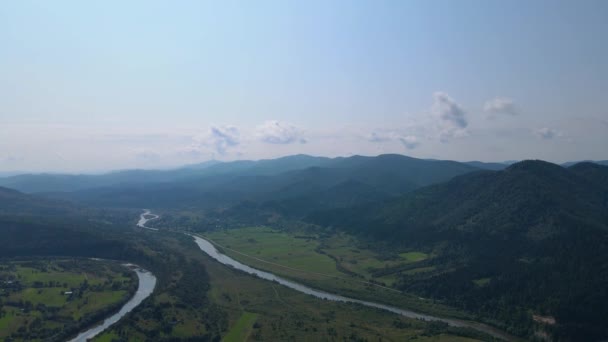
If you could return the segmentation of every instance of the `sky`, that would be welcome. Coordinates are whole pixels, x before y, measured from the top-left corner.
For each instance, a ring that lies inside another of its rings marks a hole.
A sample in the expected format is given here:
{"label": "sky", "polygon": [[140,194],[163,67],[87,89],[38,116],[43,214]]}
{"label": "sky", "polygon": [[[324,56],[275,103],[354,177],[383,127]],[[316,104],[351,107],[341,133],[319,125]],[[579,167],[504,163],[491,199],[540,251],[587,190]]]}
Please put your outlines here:
{"label": "sky", "polygon": [[93,172],[133,168],[165,168],[211,160],[262,159],[302,153],[323,156],[375,155],[385,153],[398,153],[421,158],[493,161],[540,159],[556,162],[608,158],[608,1],[511,0],[337,1],[19,1],[0,1],[0,172]]}

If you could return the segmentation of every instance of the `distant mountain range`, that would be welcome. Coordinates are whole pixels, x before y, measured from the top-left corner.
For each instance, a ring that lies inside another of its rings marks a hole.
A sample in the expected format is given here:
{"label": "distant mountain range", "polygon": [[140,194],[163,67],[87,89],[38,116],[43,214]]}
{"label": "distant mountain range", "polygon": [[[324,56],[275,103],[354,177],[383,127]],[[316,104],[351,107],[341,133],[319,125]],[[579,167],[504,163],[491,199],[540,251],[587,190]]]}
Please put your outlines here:
{"label": "distant mountain range", "polygon": [[382,199],[397,195],[479,169],[469,165],[452,161],[424,160],[398,155],[382,155],[375,157],[356,156],[345,158],[328,158],[297,155],[272,160],[242,161],[164,171],[133,170],[93,176],[45,175],[25,175],[1,179],[0,184],[27,192],[43,193],[47,196],[65,199],[96,206],[143,207],[196,207],[200,208],[225,207],[244,201],[258,202],[296,200],[312,210],[324,202],[336,206],[348,205]]}
{"label": "distant mountain range", "polygon": [[[133,184],[166,183],[216,175],[230,175],[245,174],[249,176],[268,176],[275,175],[289,171],[301,170],[314,167],[326,168],[356,166],[356,164],[376,157],[364,157],[360,156],[331,158],[302,155],[294,155],[280,158],[256,161],[246,160],[227,162],[222,162],[214,160],[167,170],[148,170],[142,169],[122,170],[99,174],[25,173],[14,172],[0,173],[0,186],[11,188],[27,193],[50,192],[68,192],[96,188]],[[485,170],[501,170],[516,162],[492,162],[471,161],[467,162],[454,162]],[[586,161],[608,166],[608,160],[600,161]],[[568,167],[580,162],[568,162],[561,165]],[[423,161],[436,162],[447,162],[440,160],[431,160],[427,159]],[[399,156],[404,158],[415,159],[404,156]]]}

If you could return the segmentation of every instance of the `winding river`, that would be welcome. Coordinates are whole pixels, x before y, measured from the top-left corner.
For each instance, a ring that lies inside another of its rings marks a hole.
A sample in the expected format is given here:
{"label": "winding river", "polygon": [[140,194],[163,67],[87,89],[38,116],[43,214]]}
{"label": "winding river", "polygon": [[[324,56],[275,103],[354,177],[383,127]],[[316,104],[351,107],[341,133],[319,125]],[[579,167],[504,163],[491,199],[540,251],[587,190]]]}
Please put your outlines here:
{"label": "winding river", "polygon": [[[201,237],[190,234],[199,248],[213,259],[223,264],[234,268],[263,279],[275,282],[297,291],[322,299],[340,302],[347,302],[354,303],[387,311],[410,318],[419,319],[429,321],[440,321],[456,327],[464,327],[471,328],[508,341],[516,340],[518,339],[506,333],[485,324],[469,321],[432,316],[383,304],[351,298],[315,289],[281,277],[265,271],[259,270],[241,263],[218,251],[214,245],[209,241]],[[157,219],[159,215],[153,215],[147,208],[140,218],[140,227],[150,229],[144,225],[150,219],[146,219],[143,215],[150,215]]]}
{"label": "winding river", "polygon": [[[145,229],[157,231],[159,229],[155,228],[147,227],[146,224],[149,221],[160,218],[159,217],[159,215],[154,214],[153,215],[149,209],[144,209],[144,211],[140,216],[140,218],[137,224],[138,227]],[[152,216],[149,219],[148,216]]]}
{"label": "winding river", "polygon": [[124,316],[136,307],[153,292],[156,284],[156,277],[150,272],[130,264],[126,264],[125,267],[137,267],[133,269],[135,271],[138,277],[139,281],[138,289],[134,295],[120,310],[120,311],[105,319],[101,324],[94,327],[81,333],[68,342],[84,342],[96,336],[118,321]]}
{"label": "winding river", "polygon": [[499,330],[481,323],[445,318],[441,318],[374,302],[366,301],[347,297],[315,289],[275,275],[271,273],[256,269],[241,263],[218,251],[212,243],[205,239],[198,236],[192,235],[196,243],[200,249],[212,258],[219,262],[260,278],[278,283],[294,290],[322,299],[341,302],[350,302],[391,312],[410,318],[419,319],[429,321],[439,321],[444,322],[452,326],[473,328],[474,329],[508,341],[516,339],[515,338]]}

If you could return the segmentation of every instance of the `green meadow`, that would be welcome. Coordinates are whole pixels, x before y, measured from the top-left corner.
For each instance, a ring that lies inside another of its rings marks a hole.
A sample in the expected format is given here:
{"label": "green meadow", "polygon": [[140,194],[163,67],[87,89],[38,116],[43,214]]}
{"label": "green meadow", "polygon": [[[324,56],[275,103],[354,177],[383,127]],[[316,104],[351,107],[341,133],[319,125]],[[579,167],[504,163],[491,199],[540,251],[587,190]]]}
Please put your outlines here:
{"label": "green meadow", "polygon": [[211,302],[227,313],[228,322],[222,341],[381,341],[432,341],[441,342],[448,341],[467,342],[478,341],[478,339],[458,336],[463,331],[454,331],[446,326],[433,324],[354,304],[326,301],[301,293],[271,282],[253,277],[220,264],[204,255],[205,270],[209,273],[211,289],[209,295]]}
{"label": "green meadow", "polygon": [[329,256],[321,254],[315,251],[319,246],[318,240],[307,238],[297,238],[292,235],[283,232],[279,232],[266,227],[252,227],[216,232],[208,235],[213,241],[227,248],[235,250],[245,254],[271,262],[275,262],[285,266],[303,270],[310,272],[316,272],[336,276],[344,275],[338,271],[335,266],[335,262]]}
{"label": "green meadow", "polygon": [[223,341],[228,342],[234,342],[245,341],[249,336],[252,330],[257,318],[257,314],[248,312],[244,312],[241,316],[233,325],[223,339]]}
{"label": "green meadow", "polygon": [[301,277],[319,278],[313,273],[318,273],[329,276],[348,277],[351,272],[364,279],[375,280],[372,274],[375,270],[413,263],[425,260],[429,258],[428,254],[416,251],[394,254],[390,259],[369,249],[358,248],[355,239],[340,233],[329,237],[322,237],[310,235],[301,236],[264,227],[251,227],[210,232],[206,236],[218,244],[226,248],[227,252],[241,260],[247,260],[255,262],[261,259],[267,262],[268,267],[272,267],[272,263],[280,264],[289,273],[288,267],[303,271]]}
{"label": "green meadow", "polygon": [[250,227],[208,232],[205,236],[220,246],[223,252],[242,263],[283,276],[313,287],[356,298],[382,302],[424,312],[467,319],[468,315],[464,313],[423,298],[402,293],[390,288],[400,275],[412,275],[433,271],[435,267],[424,265],[425,260],[431,259],[433,255],[417,251],[386,252],[367,248],[352,236],[344,234],[336,234],[325,236],[307,234],[302,236],[295,233],[276,230],[268,227]]}

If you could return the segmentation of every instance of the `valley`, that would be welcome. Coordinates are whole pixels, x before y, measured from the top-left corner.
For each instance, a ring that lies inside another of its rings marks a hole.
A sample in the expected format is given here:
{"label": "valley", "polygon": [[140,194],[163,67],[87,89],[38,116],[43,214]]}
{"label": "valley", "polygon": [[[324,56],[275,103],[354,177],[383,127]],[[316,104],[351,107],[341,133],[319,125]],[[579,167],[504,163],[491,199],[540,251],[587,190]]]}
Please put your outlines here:
{"label": "valley", "polygon": [[[301,157],[233,165],[214,164],[198,178],[176,180],[166,183],[124,185],[44,194],[27,194],[0,187],[0,240],[5,241],[0,256],[8,261],[14,258],[101,258],[137,263],[158,278],[152,294],[93,339],[98,341],[249,340],[342,340],[494,340],[595,338],[604,334],[603,313],[607,232],[606,200],[608,167],[585,162],[567,168],[540,161],[523,161],[494,172],[447,162],[413,160],[392,155],[375,158],[315,159]],[[393,193],[387,190],[398,171],[402,187]],[[448,166],[452,169],[450,176],[429,171]],[[296,161],[303,162],[305,169],[298,169]],[[337,171],[326,165],[341,165]]]}

